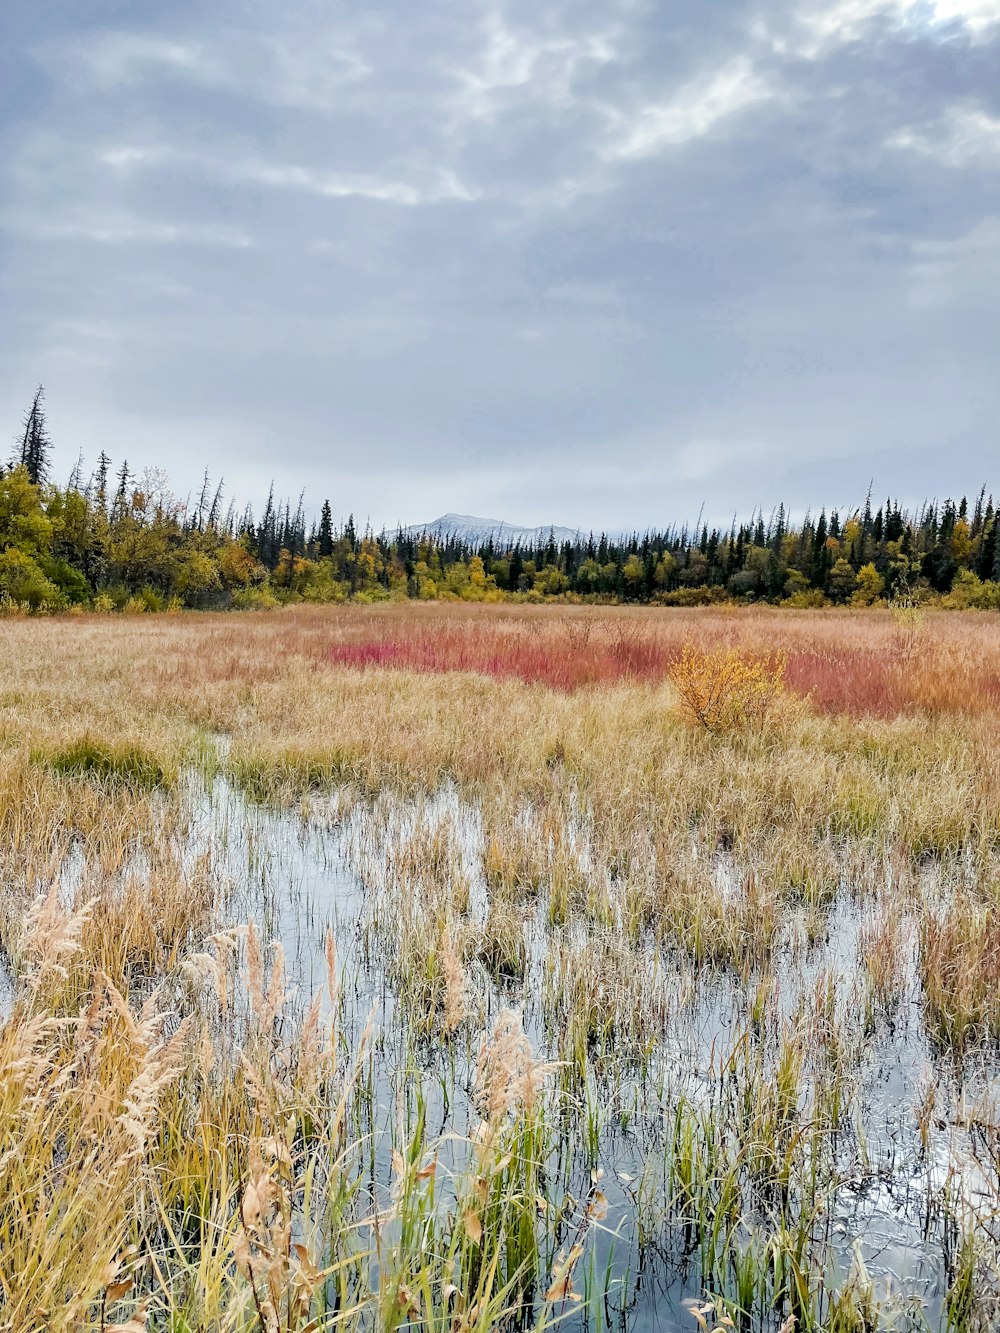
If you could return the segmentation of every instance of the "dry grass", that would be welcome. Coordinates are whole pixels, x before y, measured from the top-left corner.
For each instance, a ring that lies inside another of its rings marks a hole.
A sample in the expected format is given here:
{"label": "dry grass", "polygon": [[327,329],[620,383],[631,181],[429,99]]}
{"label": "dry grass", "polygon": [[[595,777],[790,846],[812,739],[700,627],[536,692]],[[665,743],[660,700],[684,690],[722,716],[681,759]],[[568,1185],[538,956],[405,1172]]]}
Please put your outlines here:
{"label": "dry grass", "polygon": [[[873,1329],[891,1321],[864,1266],[834,1274],[835,1237],[824,1221],[846,1180],[877,1178],[863,1083],[879,1044],[905,1028],[929,1060],[985,1068],[1000,1027],[996,882],[1000,883],[1000,618],[956,613],[901,627],[890,614],[406,606],[301,609],[258,615],[0,622],[0,948],[12,974],[13,1006],[0,1034],[0,1326],[18,1329],[304,1330],[309,1327],[489,1329],[515,1317],[540,1327],[607,1285],[584,1258],[609,1209],[599,1173],[614,1136],[635,1132],[645,1155],[615,1197],[634,1211],[643,1253],[694,1267],[716,1314],[754,1328]],[[220,775],[256,799],[320,809],[329,788],[342,793],[329,825],[363,888],[356,973],[345,979],[330,937],[325,981],[297,993],[282,955],[252,925],[271,911],[265,846],[257,881],[235,880],[225,835],[203,832],[205,789]],[[971,1191],[957,1155],[944,1182],[921,1184],[926,1231],[946,1237],[940,1283],[952,1328],[982,1329],[995,1314],[986,1176]],[[932,1161],[945,1092],[910,1125],[915,1161]],[[382,1029],[359,1012],[363,968],[379,977]],[[984,1118],[963,1115],[987,1174],[993,1142]]]}

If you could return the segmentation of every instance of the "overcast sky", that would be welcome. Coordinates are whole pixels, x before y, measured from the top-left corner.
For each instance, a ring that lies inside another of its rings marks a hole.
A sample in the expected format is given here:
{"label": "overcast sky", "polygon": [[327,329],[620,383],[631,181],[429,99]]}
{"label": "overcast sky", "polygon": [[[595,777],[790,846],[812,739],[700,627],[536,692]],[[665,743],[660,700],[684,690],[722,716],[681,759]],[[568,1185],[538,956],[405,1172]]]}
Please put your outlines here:
{"label": "overcast sky", "polygon": [[391,526],[455,510],[530,523],[632,527],[764,507],[862,503],[868,484],[911,500],[1000,482],[1000,0],[306,0],[5,0],[0,22],[0,418],[11,437],[35,385],[43,380],[62,475],[82,448],[91,467],[100,449],[136,468],[161,463],[183,493],[209,468],[242,500],[260,501],[269,485]]}

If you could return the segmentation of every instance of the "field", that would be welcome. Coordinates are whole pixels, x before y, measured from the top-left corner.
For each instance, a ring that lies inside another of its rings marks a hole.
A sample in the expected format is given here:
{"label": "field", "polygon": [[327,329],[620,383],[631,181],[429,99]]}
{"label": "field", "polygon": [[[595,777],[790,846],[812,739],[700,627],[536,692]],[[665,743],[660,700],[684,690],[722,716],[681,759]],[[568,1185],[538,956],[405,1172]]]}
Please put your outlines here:
{"label": "field", "polygon": [[1000,1319],[1000,616],[972,613],[438,606],[412,604],[221,615],[91,616],[0,621],[0,1329],[205,1332],[370,1329],[784,1330],[991,1330]]}

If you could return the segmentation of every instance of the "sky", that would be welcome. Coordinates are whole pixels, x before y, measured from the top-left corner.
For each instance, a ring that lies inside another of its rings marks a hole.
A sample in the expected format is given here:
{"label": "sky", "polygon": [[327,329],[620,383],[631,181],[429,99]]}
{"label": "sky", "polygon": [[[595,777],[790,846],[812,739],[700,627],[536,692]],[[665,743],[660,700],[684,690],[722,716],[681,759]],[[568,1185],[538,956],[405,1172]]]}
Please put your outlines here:
{"label": "sky", "polygon": [[246,0],[6,0],[0,15],[0,433],[13,437],[36,384],[45,383],[57,474],[106,450],[115,464],[165,467],[182,495],[208,470],[239,502],[261,503],[269,487],[381,526],[428,521],[445,511],[614,531],[773,509],[862,505],[868,488],[913,502],[1000,484],[1000,0]]}

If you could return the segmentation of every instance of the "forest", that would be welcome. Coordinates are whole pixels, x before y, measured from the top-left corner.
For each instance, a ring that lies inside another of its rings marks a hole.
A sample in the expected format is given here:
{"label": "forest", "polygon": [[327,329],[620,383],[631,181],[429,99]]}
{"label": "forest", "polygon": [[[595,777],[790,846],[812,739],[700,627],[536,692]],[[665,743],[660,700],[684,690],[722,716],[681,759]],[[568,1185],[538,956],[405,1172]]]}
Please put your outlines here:
{"label": "forest", "polygon": [[672,525],[632,535],[590,534],[572,541],[509,546],[490,541],[480,545],[403,531],[358,531],[353,518],[335,525],[330,499],[312,511],[303,494],[295,501],[276,499],[272,489],[262,510],[239,506],[206,474],[198,496],[184,500],[173,494],[165,471],[146,468],[139,476],[102,453],[91,473],[80,459],[64,485],[52,479],[50,442],[41,387],[24,419],[12,458],[0,477],[0,611],[8,615],[82,610],[143,612],[176,609],[254,609],[292,603],[399,600],[635,603],[676,606],[761,602],[795,608],[892,603],[934,603],[954,609],[1000,609],[1000,515],[985,485],[974,499],[929,500],[913,511],[890,498],[845,512],[825,508],[794,523],[782,503],[723,529]]}

